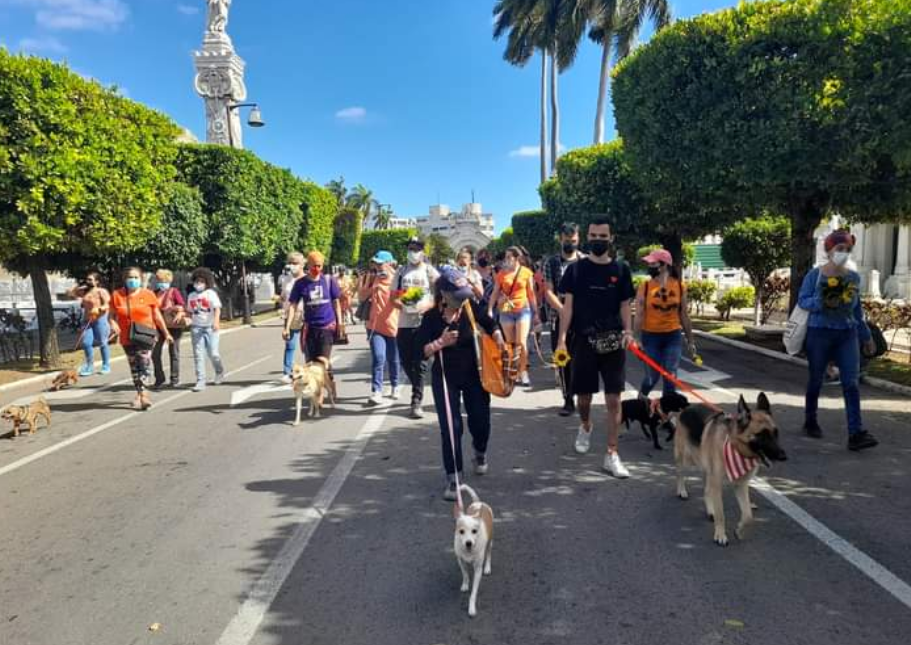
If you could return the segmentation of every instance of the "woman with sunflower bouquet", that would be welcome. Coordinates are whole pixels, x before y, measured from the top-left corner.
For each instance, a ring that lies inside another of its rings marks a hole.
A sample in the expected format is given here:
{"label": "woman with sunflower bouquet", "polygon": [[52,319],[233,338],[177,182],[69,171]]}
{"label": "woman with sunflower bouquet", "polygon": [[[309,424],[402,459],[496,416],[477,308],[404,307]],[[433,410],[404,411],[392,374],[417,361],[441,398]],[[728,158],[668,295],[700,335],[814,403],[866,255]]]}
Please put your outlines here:
{"label": "woman with sunflower bouquet", "polygon": [[877,440],[863,428],[860,403],[859,376],[861,343],[866,354],[876,352],[870,330],[865,321],[860,299],[860,276],[846,267],[855,243],[855,238],[849,231],[839,230],[829,234],[824,243],[829,262],[809,272],[804,280],[799,296],[799,306],[810,312],[806,341],[806,352],[809,368],[809,378],[806,395],[804,430],[809,437],[821,438],[823,433],[817,419],[818,399],[828,365],[833,361],[840,371],[848,426],[848,450],[857,451],[877,446]]}

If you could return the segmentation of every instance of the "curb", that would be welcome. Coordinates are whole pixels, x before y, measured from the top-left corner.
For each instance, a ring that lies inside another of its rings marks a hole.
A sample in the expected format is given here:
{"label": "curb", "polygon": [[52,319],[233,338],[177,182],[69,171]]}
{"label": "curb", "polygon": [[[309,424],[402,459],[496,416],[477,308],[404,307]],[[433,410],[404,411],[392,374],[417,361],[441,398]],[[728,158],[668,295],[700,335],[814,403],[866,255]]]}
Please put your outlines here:
{"label": "curb", "polygon": [[[54,372],[49,372],[26,378],[3,385],[0,385],[0,394],[12,391],[19,388],[40,383],[46,380],[49,382],[62,372],[56,371]],[[228,335],[246,329],[255,328],[262,323],[268,322],[272,318],[266,318],[264,320],[247,325],[243,325],[225,330],[219,333],[222,336]],[[126,360],[126,356],[119,356],[111,359],[110,363],[113,364]],[[94,368],[100,368],[103,363],[99,360],[94,363]],[[182,342],[189,342],[189,336],[185,336]]]}
{"label": "curb", "polygon": [[[726,338],[703,331],[693,330],[694,334],[698,337],[732,347],[759,354],[785,362],[804,367],[809,366],[806,360],[743,342]],[[911,387],[874,377],[863,377],[863,383],[876,388],[911,397]]]}

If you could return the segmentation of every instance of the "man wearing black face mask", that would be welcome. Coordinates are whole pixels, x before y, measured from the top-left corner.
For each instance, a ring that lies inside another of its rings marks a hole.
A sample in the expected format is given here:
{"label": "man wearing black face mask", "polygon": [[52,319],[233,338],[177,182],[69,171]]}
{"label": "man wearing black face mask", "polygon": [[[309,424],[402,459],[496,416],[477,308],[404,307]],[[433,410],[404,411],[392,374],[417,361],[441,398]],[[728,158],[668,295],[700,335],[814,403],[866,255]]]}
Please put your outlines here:
{"label": "man wearing black face mask", "polygon": [[[559,239],[561,247],[561,253],[548,258],[544,264],[545,294],[547,317],[551,327],[551,343],[552,351],[556,350],[560,329],[560,317],[563,306],[563,294],[558,289],[561,280],[568,266],[585,256],[578,249],[580,239],[578,224],[568,222],[563,224],[560,230]],[[574,398],[572,392],[572,368],[568,365],[559,369],[564,404],[559,412],[560,416],[571,416],[575,410]],[[572,345],[572,336],[571,331],[567,338],[567,344]]]}
{"label": "man wearing black face mask", "polygon": [[568,349],[572,357],[573,393],[577,395],[581,422],[575,444],[576,453],[585,454],[589,450],[592,430],[591,411],[593,395],[599,391],[603,382],[607,412],[608,449],[602,467],[616,478],[628,478],[629,473],[620,460],[617,450],[621,413],[620,396],[625,388],[625,371],[626,349],[632,341],[631,303],[635,293],[629,266],[610,257],[612,237],[609,221],[597,218],[589,226],[588,239],[591,255],[570,265],[560,283],[559,290],[565,294],[561,316],[558,349],[566,350],[570,329],[574,335],[573,343]]}

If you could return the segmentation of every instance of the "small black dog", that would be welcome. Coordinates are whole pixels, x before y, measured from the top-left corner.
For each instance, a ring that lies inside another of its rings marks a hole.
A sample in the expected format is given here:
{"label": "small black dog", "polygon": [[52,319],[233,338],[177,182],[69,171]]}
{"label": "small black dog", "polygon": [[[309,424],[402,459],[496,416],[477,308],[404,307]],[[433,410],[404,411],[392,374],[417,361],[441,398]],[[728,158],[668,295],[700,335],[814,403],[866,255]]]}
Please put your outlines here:
{"label": "small black dog", "polygon": [[631,423],[638,422],[647,439],[651,440],[656,450],[662,450],[658,437],[658,427],[664,428],[668,433],[666,440],[668,443],[673,437],[675,428],[670,419],[671,414],[678,413],[689,406],[689,401],[683,394],[675,393],[667,394],[656,400],[636,398],[622,402],[622,421],[629,430]]}

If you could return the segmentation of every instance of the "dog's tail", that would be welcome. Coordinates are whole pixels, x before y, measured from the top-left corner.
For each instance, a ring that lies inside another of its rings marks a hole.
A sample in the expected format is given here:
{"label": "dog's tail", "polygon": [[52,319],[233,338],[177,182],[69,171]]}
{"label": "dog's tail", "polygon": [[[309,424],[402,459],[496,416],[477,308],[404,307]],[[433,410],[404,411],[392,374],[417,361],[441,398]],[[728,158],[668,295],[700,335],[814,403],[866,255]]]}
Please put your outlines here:
{"label": "dog's tail", "polygon": [[467,492],[471,498],[471,503],[479,503],[480,499],[476,492],[471,487],[466,484],[461,484],[460,487],[461,490]]}

